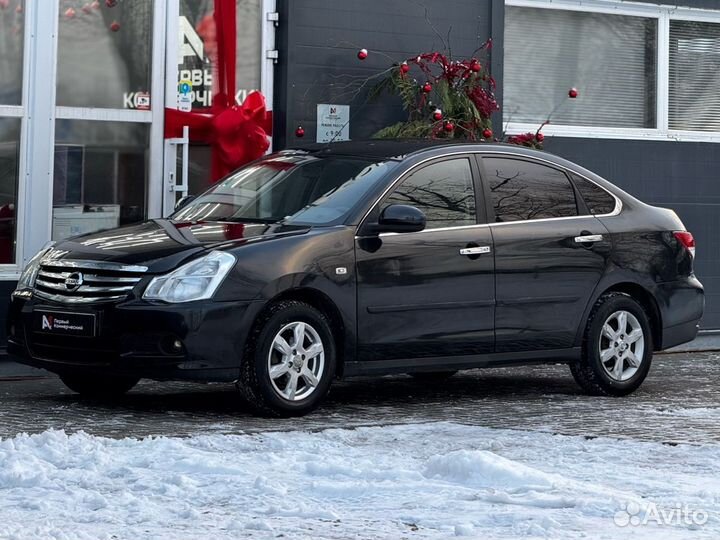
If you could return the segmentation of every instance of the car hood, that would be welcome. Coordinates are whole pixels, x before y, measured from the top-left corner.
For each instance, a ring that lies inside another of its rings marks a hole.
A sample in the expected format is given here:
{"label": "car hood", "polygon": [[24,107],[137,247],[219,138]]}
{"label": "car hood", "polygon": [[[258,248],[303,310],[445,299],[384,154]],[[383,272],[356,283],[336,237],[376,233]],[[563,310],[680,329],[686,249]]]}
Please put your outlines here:
{"label": "car hood", "polygon": [[169,220],[153,220],[142,223],[94,233],[59,242],[53,247],[52,258],[63,260],[87,260],[149,266],[150,272],[162,272],[172,269],[185,260],[201,252],[217,248],[235,247],[246,243],[271,240],[275,238],[306,233],[310,228],[297,226],[235,222],[177,222]]}

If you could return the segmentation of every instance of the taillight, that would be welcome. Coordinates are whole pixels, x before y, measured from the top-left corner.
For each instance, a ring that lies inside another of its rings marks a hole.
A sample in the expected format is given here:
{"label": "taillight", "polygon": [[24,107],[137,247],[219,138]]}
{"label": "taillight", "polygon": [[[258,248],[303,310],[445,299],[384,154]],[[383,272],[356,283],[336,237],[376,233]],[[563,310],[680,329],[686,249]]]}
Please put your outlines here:
{"label": "taillight", "polygon": [[674,234],[675,238],[690,252],[693,257],[695,256],[696,246],[694,238],[691,232],[683,231],[675,231]]}

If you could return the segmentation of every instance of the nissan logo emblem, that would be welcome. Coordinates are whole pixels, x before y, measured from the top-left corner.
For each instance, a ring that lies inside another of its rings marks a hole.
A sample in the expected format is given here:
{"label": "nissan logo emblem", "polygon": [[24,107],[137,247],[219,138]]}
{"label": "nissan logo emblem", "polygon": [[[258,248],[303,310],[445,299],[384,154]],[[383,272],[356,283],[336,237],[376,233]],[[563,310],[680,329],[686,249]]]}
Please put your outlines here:
{"label": "nissan logo emblem", "polygon": [[65,280],[64,284],[67,290],[73,292],[77,291],[82,285],[84,281],[82,273],[76,272],[69,275]]}

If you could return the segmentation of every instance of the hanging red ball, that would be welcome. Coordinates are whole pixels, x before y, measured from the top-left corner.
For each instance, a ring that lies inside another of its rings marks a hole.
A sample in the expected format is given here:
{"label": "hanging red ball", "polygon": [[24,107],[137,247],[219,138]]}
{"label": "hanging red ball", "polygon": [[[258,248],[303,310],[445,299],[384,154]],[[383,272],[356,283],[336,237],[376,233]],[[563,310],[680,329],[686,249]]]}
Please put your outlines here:
{"label": "hanging red ball", "polygon": [[574,99],[578,97],[579,93],[577,89],[575,88],[571,88],[568,93],[568,96],[572,99]]}
{"label": "hanging red ball", "polygon": [[450,132],[454,131],[455,127],[455,125],[451,122],[446,122],[444,126],[444,128],[446,132]]}
{"label": "hanging red ball", "polygon": [[112,22],[110,26],[110,30],[114,32],[118,32],[120,30],[121,26],[119,22],[115,21],[113,22]]}
{"label": "hanging red ball", "polygon": [[422,91],[426,93],[430,93],[431,92],[433,87],[432,87],[431,83],[427,82],[429,83],[425,83],[422,88]]}
{"label": "hanging red ball", "polygon": [[480,63],[476,61],[474,62],[473,62],[471,66],[471,70],[476,73],[481,71],[482,67]]}
{"label": "hanging red ball", "polygon": [[295,132],[295,136],[298,138],[303,138],[305,135],[305,131],[303,127],[302,126],[298,126]]}
{"label": "hanging red ball", "polygon": [[436,109],[433,113],[433,118],[435,121],[439,121],[443,118],[443,114],[441,109]]}
{"label": "hanging red ball", "polygon": [[368,57],[368,53],[367,49],[362,48],[357,54],[358,59],[360,60],[364,60]]}
{"label": "hanging red ball", "polygon": [[106,0],[106,5],[108,8],[112,8],[116,6],[118,2],[116,1],[118,0]]}
{"label": "hanging red ball", "polygon": [[535,139],[539,142],[545,141],[544,140],[545,137],[543,133],[537,133]]}
{"label": "hanging red ball", "polygon": [[483,131],[483,133],[482,134],[485,139],[489,139],[493,137],[493,132],[491,129],[487,128]]}
{"label": "hanging red ball", "polygon": [[71,7],[64,12],[64,16],[68,19],[71,19],[75,17],[76,13],[75,9]]}
{"label": "hanging red ball", "polygon": [[406,63],[408,62],[405,62],[400,65],[400,71],[404,74],[408,73],[410,70],[410,66]]}

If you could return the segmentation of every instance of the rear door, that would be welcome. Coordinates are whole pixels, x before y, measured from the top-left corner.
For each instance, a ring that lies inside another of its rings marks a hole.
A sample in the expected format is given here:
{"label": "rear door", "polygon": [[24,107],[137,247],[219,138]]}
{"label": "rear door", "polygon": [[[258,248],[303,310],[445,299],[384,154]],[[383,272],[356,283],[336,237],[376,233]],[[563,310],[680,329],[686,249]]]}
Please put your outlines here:
{"label": "rear door", "polygon": [[491,233],[485,222],[484,201],[476,202],[477,164],[473,156],[455,156],[421,166],[406,177],[379,203],[367,218],[368,222],[376,221],[381,210],[391,204],[412,205],[423,211],[427,219],[427,229],[416,233],[388,234],[356,239],[358,313],[358,358],[364,361],[456,356],[492,352],[494,347],[494,265]]}
{"label": "rear door", "polygon": [[599,220],[592,215],[565,172],[546,163],[524,158],[488,154],[482,157],[481,165],[495,252],[496,306],[495,323],[497,352],[505,352],[568,348],[572,346],[586,306],[607,265],[611,245],[608,232]]}

